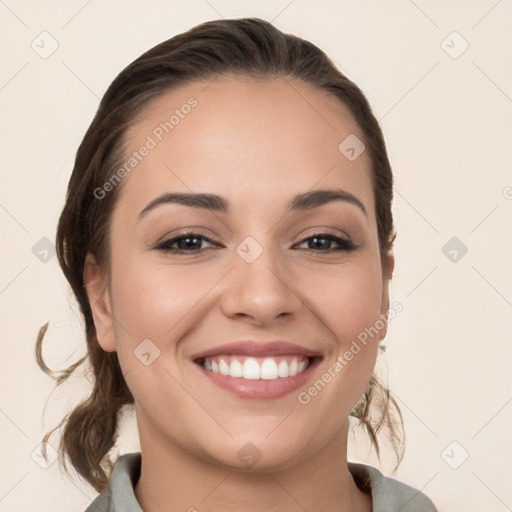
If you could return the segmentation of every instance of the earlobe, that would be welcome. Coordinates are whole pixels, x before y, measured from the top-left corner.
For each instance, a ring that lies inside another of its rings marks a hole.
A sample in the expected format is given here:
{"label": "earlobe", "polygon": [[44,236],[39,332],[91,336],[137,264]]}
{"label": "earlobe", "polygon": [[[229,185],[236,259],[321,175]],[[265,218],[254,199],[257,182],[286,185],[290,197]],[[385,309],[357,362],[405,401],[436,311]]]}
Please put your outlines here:
{"label": "earlobe", "polygon": [[383,263],[383,277],[387,280],[389,281],[392,277],[393,272],[395,267],[395,259],[394,254],[391,250],[386,253],[385,260]]}
{"label": "earlobe", "polygon": [[90,306],[92,311],[98,342],[103,350],[109,352],[113,352],[116,348],[112,317],[111,314],[111,301],[106,278],[101,271],[94,256],[90,253],[88,253],[85,260],[83,276],[84,283]]}
{"label": "earlobe", "polygon": [[395,262],[394,254],[389,250],[386,255],[386,259],[383,262],[382,268],[383,276],[383,281],[381,301],[381,318],[385,318],[385,325],[380,332],[380,340],[384,339],[387,333],[388,323],[387,316],[389,309],[390,305],[389,292],[389,284],[394,270]]}

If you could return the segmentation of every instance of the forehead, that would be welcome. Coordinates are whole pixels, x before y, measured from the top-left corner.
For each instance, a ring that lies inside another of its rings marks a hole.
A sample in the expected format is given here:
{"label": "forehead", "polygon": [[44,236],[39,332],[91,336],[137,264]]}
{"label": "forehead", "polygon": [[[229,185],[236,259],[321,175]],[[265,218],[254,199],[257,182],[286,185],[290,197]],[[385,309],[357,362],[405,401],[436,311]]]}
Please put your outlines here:
{"label": "forehead", "polygon": [[218,78],[208,82],[196,82],[164,93],[147,104],[126,134],[126,159],[143,146],[151,147],[129,173],[123,183],[121,198],[128,196],[131,207],[136,205],[139,211],[155,196],[167,191],[208,192],[229,197],[236,207],[237,200],[246,207],[248,200],[283,204],[289,196],[315,188],[341,187],[358,196],[365,204],[370,216],[373,212],[369,156],[365,150],[357,159],[351,161],[338,148],[344,140],[364,140],[362,131],[346,106],[330,94],[302,82],[282,79],[256,80],[237,78]]}

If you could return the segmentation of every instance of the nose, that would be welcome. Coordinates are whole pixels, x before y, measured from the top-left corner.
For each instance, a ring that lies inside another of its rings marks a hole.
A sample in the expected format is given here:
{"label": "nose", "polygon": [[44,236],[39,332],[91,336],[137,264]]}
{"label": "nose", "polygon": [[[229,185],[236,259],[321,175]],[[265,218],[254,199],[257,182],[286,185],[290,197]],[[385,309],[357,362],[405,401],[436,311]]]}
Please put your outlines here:
{"label": "nose", "polygon": [[296,289],[298,282],[298,277],[291,267],[273,250],[261,247],[262,251],[254,260],[245,256],[256,249],[249,244],[249,252],[243,250],[235,251],[233,258],[233,267],[226,278],[222,294],[221,305],[224,314],[231,318],[242,317],[261,327],[267,325],[279,318],[296,316],[304,305]]}

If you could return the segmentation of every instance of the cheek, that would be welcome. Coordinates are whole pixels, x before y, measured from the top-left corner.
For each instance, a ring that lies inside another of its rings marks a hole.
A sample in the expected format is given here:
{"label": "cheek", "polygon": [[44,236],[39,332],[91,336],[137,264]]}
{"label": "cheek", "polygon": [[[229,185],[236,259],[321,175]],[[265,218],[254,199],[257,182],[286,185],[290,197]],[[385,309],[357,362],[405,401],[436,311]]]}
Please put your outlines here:
{"label": "cheek", "polygon": [[195,303],[199,300],[201,291],[204,287],[207,291],[207,287],[200,284],[204,281],[199,270],[193,272],[191,266],[186,269],[178,266],[154,265],[145,265],[142,260],[130,262],[127,258],[119,270],[118,279],[113,288],[113,307],[118,320],[130,333],[135,343],[137,339],[153,338],[158,342],[170,336],[175,325],[193,309]]}
{"label": "cheek", "polygon": [[[198,286],[192,287],[190,279],[191,271],[182,271],[180,267],[145,264],[143,258],[124,258],[112,275],[112,287],[114,323],[118,357],[128,386],[141,410],[147,415],[151,415],[151,411],[158,411],[163,424],[171,424],[177,420],[170,411],[165,410],[163,397],[167,392],[175,401],[180,394],[180,387],[172,376],[177,376],[175,365],[178,342],[186,333],[185,329],[190,327],[189,315],[200,297]],[[144,362],[145,352],[150,354]]]}
{"label": "cheek", "polygon": [[[181,374],[179,349],[181,341],[194,340],[194,329],[224,321],[227,327],[233,320],[222,315],[221,303],[225,293],[245,293],[250,297],[250,290],[240,285],[240,274],[232,280],[220,281],[232,265],[232,261],[211,263],[204,261],[192,264],[172,265],[134,256],[121,258],[112,275],[112,287],[118,355],[128,386],[142,411],[164,430],[173,425],[166,433],[188,435],[190,398],[177,381],[186,383],[186,372]],[[304,388],[289,399],[303,419],[302,436],[311,435],[310,444],[314,446],[337,431],[365,389],[373,369],[378,347],[378,336],[368,336],[367,332],[379,319],[381,300],[381,275],[378,262],[367,253],[341,263],[307,263],[287,266],[279,275],[300,301],[287,294],[287,286],[269,287],[270,293],[281,293],[291,301],[287,305],[296,305],[295,316],[290,318],[288,328],[290,333],[300,332],[300,326],[305,326],[305,331],[321,340],[326,357],[320,379],[325,375],[325,386],[312,382],[310,388]],[[151,339],[159,348],[162,355],[149,366],[144,366],[133,354],[144,339]],[[232,431],[250,431],[250,426],[244,427],[234,412]],[[320,422],[325,433],[318,439]],[[287,303],[285,299],[281,307],[286,308]],[[172,401],[173,408],[166,407]],[[326,410],[331,411],[326,419]],[[366,333],[365,343],[361,342]]]}
{"label": "cheek", "polygon": [[375,325],[380,318],[382,291],[382,278],[379,266],[375,262],[359,260],[347,265],[335,265],[328,271],[323,270],[311,275],[303,281],[304,299],[315,313],[317,317],[335,336],[338,341],[340,351],[361,333]]}
{"label": "cheek", "polygon": [[[112,274],[112,302],[118,354],[125,367],[141,364],[132,355],[143,340],[149,339],[159,348],[162,354],[172,356],[166,361],[172,368],[177,358],[181,340],[193,339],[192,331],[208,321],[215,323],[214,315],[221,315],[222,293],[244,293],[249,298],[250,292],[228,277],[222,284],[222,278],[233,263],[205,260],[183,264],[171,264],[127,252],[123,258],[118,258]],[[382,289],[381,275],[377,260],[369,252],[348,258],[342,263],[308,260],[301,264],[287,266],[280,277],[287,286],[269,287],[269,293],[282,293],[284,297],[290,297],[290,305],[296,304],[295,327],[292,320],[289,326],[290,332],[296,332],[298,324],[310,324],[309,331],[324,342],[328,360],[333,362],[349,350],[356,351],[352,342],[357,341],[360,348],[350,368],[371,368],[378,344],[374,326],[379,319]],[[292,290],[300,302],[293,300],[286,290]],[[288,307],[285,299],[281,307]]]}
{"label": "cheek", "polygon": [[[189,325],[215,307],[215,302],[222,303],[222,297],[215,294],[215,285],[225,293],[251,293],[233,282],[234,290],[229,290],[229,284],[218,282],[227,271],[221,263],[204,260],[200,262],[178,265],[161,262],[149,264],[141,257],[118,258],[119,264],[113,271],[113,312],[122,337],[129,331],[132,344],[136,344],[147,338],[152,339],[160,346],[168,344],[170,339],[179,340]],[[280,278],[305,306],[296,311],[298,323],[309,317],[328,338],[336,337],[340,350],[378,322],[381,307],[382,279],[378,262],[364,254],[342,263],[315,263],[311,261],[286,268]],[[268,293],[280,293],[278,288],[271,288]],[[286,285],[281,292],[286,296]]]}
{"label": "cheek", "polygon": [[380,338],[380,332],[385,325],[381,315],[382,277],[378,262],[363,261],[336,270],[331,276],[317,276],[315,291],[310,299],[317,317],[325,328],[324,333],[327,338],[334,338],[336,342],[323,367],[319,382],[313,383],[311,388],[305,389],[299,400],[301,404],[309,404],[314,402],[313,411],[317,406],[319,415],[327,402],[332,411],[337,411],[336,421],[346,417],[365,389],[375,366]]}

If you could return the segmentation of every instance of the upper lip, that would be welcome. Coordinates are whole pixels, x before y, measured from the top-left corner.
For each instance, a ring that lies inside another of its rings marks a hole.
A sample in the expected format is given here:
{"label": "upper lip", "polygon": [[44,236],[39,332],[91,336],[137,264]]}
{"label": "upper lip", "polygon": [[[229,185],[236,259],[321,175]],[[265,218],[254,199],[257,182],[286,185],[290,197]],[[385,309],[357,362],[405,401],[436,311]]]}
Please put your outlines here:
{"label": "upper lip", "polygon": [[243,340],[229,343],[214,347],[210,349],[202,351],[192,356],[193,360],[222,355],[231,355],[260,356],[293,355],[303,355],[307,357],[315,357],[320,355],[319,352],[311,350],[299,345],[285,341],[260,342],[252,340]]}

